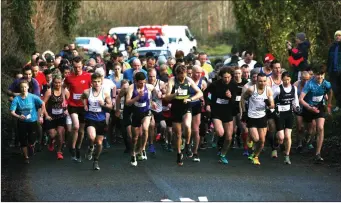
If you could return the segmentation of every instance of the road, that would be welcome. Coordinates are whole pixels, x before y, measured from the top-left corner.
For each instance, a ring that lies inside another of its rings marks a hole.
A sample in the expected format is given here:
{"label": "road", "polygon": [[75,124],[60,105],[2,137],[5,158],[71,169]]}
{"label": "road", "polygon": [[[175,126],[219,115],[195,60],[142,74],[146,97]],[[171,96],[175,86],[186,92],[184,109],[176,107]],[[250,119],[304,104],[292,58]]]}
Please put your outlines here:
{"label": "road", "polygon": [[[25,173],[20,180],[25,183],[28,200],[33,201],[159,201],[163,200],[180,201],[180,198],[188,198],[195,201],[199,201],[199,197],[211,201],[341,201],[341,173],[334,168],[330,168],[325,165],[316,165],[311,162],[310,156],[292,154],[292,165],[283,165],[283,155],[276,160],[270,159],[270,150],[268,149],[260,156],[261,166],[254,166],[246,158],[241,156],[241,149],[233,149],[228,155],[230,163],[226,166],[218,163],[215,149],[209,149],[200,152],[201,163],[195,163],[186,158],[182,167],[176,165],[176,154],[164,151],[158,146],[156,156],[149,155],[147,161],[139,162],[137,167],[131,167],[129,161],[129,155],[123,153],[123,144],[111,148],[102,154],[100,161],[101,171],[92,171],[92,161],[85,161],[78,163],[71,162],[69,154],[65,153],[65,159],[61,161],[55,160],[55,153],[44,151],[36,154],[29,165],[17,164]],[[16,179],[18,187],[21,183]],[[20,200],[26,200],[24,195]]]}

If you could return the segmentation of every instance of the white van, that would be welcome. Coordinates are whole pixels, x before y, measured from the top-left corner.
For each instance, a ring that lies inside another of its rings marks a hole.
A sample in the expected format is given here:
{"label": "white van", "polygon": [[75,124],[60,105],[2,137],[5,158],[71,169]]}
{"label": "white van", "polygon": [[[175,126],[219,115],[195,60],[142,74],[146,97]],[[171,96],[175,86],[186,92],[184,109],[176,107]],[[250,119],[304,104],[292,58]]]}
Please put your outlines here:
{"label": "white van", "polygon": [[193,35],[191,33],[188,27],[189,26],[182,26],[164,25],[162,29],[163,35],[168,41],[167,43],[171,49],[181,50],[184,51],[185,55],[186,55],[191,52],[197,48],[197,42]]}
{"label": "white van", "polygon": [[138,27],[130,26],[132,27],[116,27],[112,28],[109,30],[109,34],[113,34],[116,33],[121,43],[120,48],[119,46],[119,51],[124,51],[125,49],[125,44],[124,46],[125,38],[128,34],[129,37],[132,33],[136,33],[138,29]]}

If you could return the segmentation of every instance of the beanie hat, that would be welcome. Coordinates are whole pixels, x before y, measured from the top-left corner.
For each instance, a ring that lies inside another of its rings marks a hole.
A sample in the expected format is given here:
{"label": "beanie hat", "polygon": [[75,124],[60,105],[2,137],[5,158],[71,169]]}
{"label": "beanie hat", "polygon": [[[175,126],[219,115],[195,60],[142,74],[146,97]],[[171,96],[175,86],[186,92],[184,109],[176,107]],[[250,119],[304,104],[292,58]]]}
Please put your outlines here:
{"label": "beanie hat", "polygon": [[305,33],[301,32],[300,34],[299,32],[296,36],[296,38],[302,41],[305,41],[306,37]]}
{"label": "beanie hat", "polygon": [[334,35],[335,38],[337,35],[341,35],[341,30],[337,30]]}
{"label": "beanie hat", "polygon": [[166,57],[163,55],[162,55],[158,57],[158,65],[161,66],[161,65],[166,63],[167,61]]}

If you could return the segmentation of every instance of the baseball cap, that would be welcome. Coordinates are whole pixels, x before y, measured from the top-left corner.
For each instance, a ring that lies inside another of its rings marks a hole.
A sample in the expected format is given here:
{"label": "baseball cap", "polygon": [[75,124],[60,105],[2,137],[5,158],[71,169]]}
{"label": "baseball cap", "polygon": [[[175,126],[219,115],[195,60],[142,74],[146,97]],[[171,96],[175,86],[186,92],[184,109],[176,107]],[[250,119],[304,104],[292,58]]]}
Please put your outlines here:
{"label": "baseball cap", "polygon": [[271,62],[276,58],[270,53],[269,53],[265,55],[264,62],[266,63],[267,62]]}

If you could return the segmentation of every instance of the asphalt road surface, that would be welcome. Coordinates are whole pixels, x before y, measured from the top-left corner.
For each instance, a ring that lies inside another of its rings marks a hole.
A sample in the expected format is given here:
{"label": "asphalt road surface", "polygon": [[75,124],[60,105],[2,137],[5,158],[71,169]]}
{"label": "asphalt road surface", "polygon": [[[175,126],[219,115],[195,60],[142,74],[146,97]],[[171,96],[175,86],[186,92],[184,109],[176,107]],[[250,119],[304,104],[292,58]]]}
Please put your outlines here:
{"label": "asphalt road surface", "polygon": [[[50,152],[45,148],[43,152],[37,153],[32,159],[29,165],[17,164],[15,168],[9,170],[15,171],[20,169],[25,174],[12,178],[12,188],[17,184],[19,190],[11,191],[13,195],[21,195],[15,200],[28,201],[168,201],[184,201],[188,200],[201,201],[341,201],[341,172],[324,165],[317,165],[312,163],[310,156],[293,154],[291,157],[292,165],[284,165],[281,153],[278,159],[270,159],[270,148],[260,155],[261,166],[253,166],[247,158],[242,156],[242,149],[233,149],[228,155],[229,165],[221,165],[217,161],[216,149],[209,149],[200,151],[201,163],[194,163],[191,159],[185,158],[183,167],[176,165],[176,153],[164,152],[158,144],[156,156],[149,155],[147,161],[139,162],[137,167],[130,166],[130,156],[123,153],[123,145],[117,145],[104,152],[100,159],[101,171],[92,171],[92,161],[83,160],[82,164],[71,162],[69,153],[64,153],[64,160],[58,161],[54,153]],[[18,161],[20,155],[16,155],[11,159]]]}

